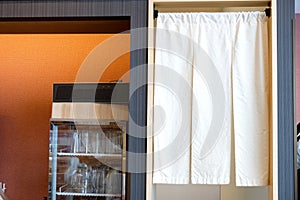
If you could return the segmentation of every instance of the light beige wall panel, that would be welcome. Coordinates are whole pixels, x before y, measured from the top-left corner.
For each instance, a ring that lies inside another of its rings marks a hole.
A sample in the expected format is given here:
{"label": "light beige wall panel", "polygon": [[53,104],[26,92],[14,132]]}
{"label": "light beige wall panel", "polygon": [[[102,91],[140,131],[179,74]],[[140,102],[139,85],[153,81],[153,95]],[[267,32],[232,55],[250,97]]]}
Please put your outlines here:
{"label": "light beige wall panel", "polygon": [[156,185],[156,200],[164,200],[168,199],[173,200],[202,200],[200,199],[207,200],[220,200],[220,186],[199,185]]}

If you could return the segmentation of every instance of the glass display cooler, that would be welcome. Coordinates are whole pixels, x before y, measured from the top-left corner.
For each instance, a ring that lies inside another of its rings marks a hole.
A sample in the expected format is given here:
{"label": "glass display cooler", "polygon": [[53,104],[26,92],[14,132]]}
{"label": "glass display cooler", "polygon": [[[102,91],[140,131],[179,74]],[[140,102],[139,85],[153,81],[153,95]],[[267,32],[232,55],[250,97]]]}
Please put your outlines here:
{"label": "glass display cooler", "polygon": [[50,128],[49,169],[49,199],[56,200],[122,200],[126,199],[126,139],[127,121],[103,120],[90,120],[52,119],[50,122],[51,130]]}

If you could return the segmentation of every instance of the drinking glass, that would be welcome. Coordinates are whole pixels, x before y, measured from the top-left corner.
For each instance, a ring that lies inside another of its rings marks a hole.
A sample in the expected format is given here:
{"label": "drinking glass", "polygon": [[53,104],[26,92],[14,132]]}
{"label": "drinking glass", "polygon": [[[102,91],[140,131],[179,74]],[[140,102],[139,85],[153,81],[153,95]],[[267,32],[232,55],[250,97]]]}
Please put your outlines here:
{"label": "drinking glass", "polygon": [[95,193],[101,193],[101,194],[105,193],[105,180],[107,172],[107,167],[104,165],[100,165],[102,166],[94,166],[92,170],[92,175],[91,180],[94,194]]}
{"label": "drinking glass", "polygon": [[86,164],[82,163],[80,163],[77,168],[72,175],[71,180],[71,186],[74,192],[82,193],[86,193],[88,188],[88,177],[89,179],[88,172],[88,167]]}

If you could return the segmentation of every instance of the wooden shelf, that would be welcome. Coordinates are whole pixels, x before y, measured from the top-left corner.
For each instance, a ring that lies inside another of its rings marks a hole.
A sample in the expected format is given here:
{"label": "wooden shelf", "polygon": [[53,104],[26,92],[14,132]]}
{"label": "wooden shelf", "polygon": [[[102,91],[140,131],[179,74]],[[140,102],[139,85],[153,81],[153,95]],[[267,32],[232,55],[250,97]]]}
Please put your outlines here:
{"label": "wooden shelf", "polygon": [[272,1],[268,0],[254,0],[256,1],[239,0],[235,1],[231,0],[220,0],[216,1],[204,0],[190,0],[186,1],[178,0],[153,0],[153,4],[154,4],[156,9],[163,8],[171,8],[169,7],[176,8],[185,8],[196,7],[200,7],[204,8],[205,7],[209,8],[216,7],[268,7]]}

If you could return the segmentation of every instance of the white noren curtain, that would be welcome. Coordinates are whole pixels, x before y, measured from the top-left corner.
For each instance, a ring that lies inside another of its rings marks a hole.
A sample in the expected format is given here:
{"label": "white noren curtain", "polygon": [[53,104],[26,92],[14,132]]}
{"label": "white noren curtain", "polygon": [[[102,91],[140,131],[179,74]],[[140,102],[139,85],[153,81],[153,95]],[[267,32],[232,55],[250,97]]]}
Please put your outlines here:
{"label": "white noren curtain", "polygon": [[232,12],[230,13],[159,13],[157,21],[155,56],[154,84],[154,165],[153,182],[171,184],[228,184],[230,180],[230,165],[231,143],[234,143],[235,155],[235,174],[237,186],[260,186],[269,184],[269,80],[268,57],[268,41],[267,18],[264,12]]}

